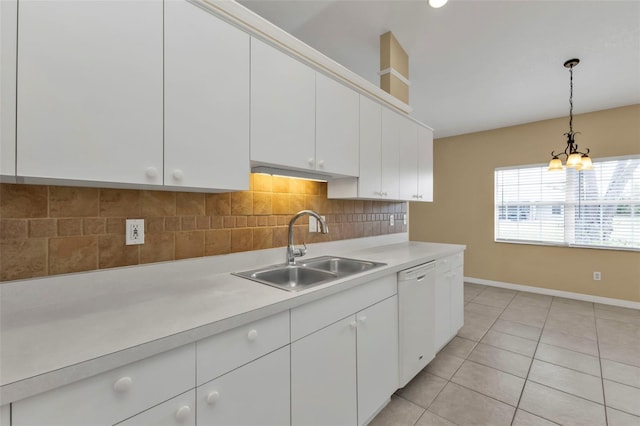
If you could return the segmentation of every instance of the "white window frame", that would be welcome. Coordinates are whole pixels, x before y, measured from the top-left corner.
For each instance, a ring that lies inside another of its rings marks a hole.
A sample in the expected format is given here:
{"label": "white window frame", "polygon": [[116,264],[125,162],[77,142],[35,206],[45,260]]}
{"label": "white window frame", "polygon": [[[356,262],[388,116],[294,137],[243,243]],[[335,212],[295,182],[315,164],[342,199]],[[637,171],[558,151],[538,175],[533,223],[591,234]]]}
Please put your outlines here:
{"label": "white window frame", "polygon": [[[627,156],[602,158],[593,161],[594,171],[568,171],[547,171],[547,164],[536,164],[496,168],[494,174],[494,241],[500,243],[527,244],[632,251],[640,251],[640,184],[640,165],[633,171],[631,197],[620,200],[605,200],[600,198],[596,201],[571,200],[569,196],[580,188],[584,188],[584,181],[577,182],[573,179],[586,179],[584,173],[597,173],[599,163],[626,160],[634,160],[640,162],[640,154]],[[631,238],[622,245],[589,243],[587,241],[592,232],[605,232],[600,228],[582,227],[583,233],[578,229],[576,243],[576,227],[579,227],[579,214],[585,212],[586,218],[597,217],[598,212],[589,206],[598,206],[602,215],[603,206],[614,205],[619,206],[628,204],[635,207],[631,210],[631,224],[627,225],[623,223],[622,227],[630,226]],[[540,174],[540,183],[529,181],[527,177]],[[564,221],[548,216],[559,213],[563,215]],[[546,212],[546,219],[542,219],[542,211]],[[514,187],[518,193],[514,198]],[[539,228],[537,238],[535,227]],[[548,180],[558,180],[552,184]],[[525,231],[520,231],[520,223]],[[520,199],[529,197],[529,201]],[[533,230],[527,232],[527,226]],[[598,181],[597,185],[604,185]]]}

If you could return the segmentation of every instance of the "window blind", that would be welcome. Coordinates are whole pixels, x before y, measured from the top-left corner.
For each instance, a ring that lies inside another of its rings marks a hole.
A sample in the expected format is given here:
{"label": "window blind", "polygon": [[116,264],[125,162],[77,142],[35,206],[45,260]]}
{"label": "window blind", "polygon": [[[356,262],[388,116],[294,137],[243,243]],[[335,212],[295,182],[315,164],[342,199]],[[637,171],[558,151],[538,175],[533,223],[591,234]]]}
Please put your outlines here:
{"label": "window blind", "polygon": [[585,171],[566,169],[554,172],[548,171],[546,165],[533,165],[514,168],[499,168],[495,170],[495,240],[502,242],[524,242],[559,245],[640,250],[640,155],[616,158],[594,160],[593,170]]}

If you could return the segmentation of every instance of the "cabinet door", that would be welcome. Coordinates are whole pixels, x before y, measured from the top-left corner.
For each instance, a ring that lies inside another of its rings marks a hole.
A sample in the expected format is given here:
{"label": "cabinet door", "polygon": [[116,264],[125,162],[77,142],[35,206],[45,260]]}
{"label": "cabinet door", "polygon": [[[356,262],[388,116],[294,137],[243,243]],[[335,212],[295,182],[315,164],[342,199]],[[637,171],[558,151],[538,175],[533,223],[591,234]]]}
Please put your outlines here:
{"label": "cabinet door", "polygon": [[166,0],[165,5],[165,75],[164,79],[165,97],[165,157],[164,184],[171,186],[232,190],[245,190],[249,188],[249,84],[250,36],[185,0]]}
{"label": "cabinet door", "polygon": [[354,316],[350,316],[291,344],[291,377],[292,425],[353,425],[357,423],[356,373],[356,325]]}
{"label": "cabinet door", "polygon": [[397,296],[393,296],[370,307],[356,314],[357,328],[357,373],[358,423],[362,425],[368,423],[398,388],[398,309]]}
{"label": "cabinet door", "polygon": [[162,184],[163,96],[163,0],[120,1],[20,0],[18,51],[17,176],[104,182],[144,184]]}
{"label": "cabinet door", "polygon": [[209,425],[242,426],[256,425],[263,426],[271,425],[278,426],[290,424],[290,348],[287,346],[254,361],[199,387],[197,391],[197,422],[199,426]]}
{"label": "cabinet door", "polygon": [[398,114],[383,107],[382,114],[381,163],[381,190],[384,198],[395,199],[399,199],[399,154],[401,126],[401,118]]}
{"label": "cabinet door", "polygon": [[316,170],[346,176],[358,176],[359,168],[359,96],[357,92],[317,72],[316,82]]}
{"label": "cabinet door", "polygon": [[1,0],[0,5],[0,88],[2,106],[0,110],[0,177],[15,177],[16,133],[16,71],[17,49],[17,0]]}
{"label": "cabinet door", "polygon": [[444,264],[444,261],[438,260],[436,266],[435,304],[435,347],[436,351],[442,348],[451,338],[451,297],[450,270],[448,266]]}
{"label": "cabinet door", "polygon": [[196,422],[196,417],[195,413],[196,407],[195,403],[196,397],[196,393],[194,389],[162,403],[127,420],[117,424],[117,426],[147,426],[151,425],[156,426],[195,426]]}
{"label": "cabinet door", "polygon": [[429,129],[418,125],[418,201],[433,202],[433,131]]}
{"label": "cabinet door", "polygon": [[399,135],[399,198],[403,200],[418,201],[418,125],[412,121],[405,117],[400,117],[399,124],[400,128]]}
{"label": "cabinet door", "polygon": [[297,60],[274,48],[252,37],[251,42],[251,161],[303,169],[315,169],[315,71]]}
{"label": "cabinet door", "polygon": [[10,408],[9,404],[5,404],[7,405],[0,406],[0,425],[6,426],[10,426]]}
{"label": "cabinet door", "polygon": [[453,267],[450,273],[451,309],[451,335],[455,335],[464,324],[464,286],[463,267],[461,266]]}
{"label": "cabinet door", "polygon": [[381,105],[361,95],[360,98],[360,127],[359,131],[360,147],[360,163],[358,185],[358,196],[362,198],[376,198],[380,197],[381,187],[381,167],[382,163],[381,150],[381,119],[382,109]]}

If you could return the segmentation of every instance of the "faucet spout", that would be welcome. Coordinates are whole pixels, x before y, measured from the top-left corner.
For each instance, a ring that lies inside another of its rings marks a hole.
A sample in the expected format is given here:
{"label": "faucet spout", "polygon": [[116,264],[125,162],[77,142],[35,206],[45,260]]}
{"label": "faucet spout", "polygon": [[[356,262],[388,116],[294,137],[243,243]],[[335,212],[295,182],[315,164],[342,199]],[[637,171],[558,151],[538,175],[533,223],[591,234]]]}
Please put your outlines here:
{"label": "faucet spout", "polygon": [[295,264],[295,258],[303,256],[306,254],[306,247],[298,249],[295,248],[293,240],[293,227],[296,221],[301,217],[307,215],[311,216],[317,219],[319,224],[320,230],[324,234],[328,234],[328,227],[326,222],[317,212],[310,210],[303,210],[294,215],[290,221],[288,227],[288,235],[287,258],[287,262],[290,266]]}

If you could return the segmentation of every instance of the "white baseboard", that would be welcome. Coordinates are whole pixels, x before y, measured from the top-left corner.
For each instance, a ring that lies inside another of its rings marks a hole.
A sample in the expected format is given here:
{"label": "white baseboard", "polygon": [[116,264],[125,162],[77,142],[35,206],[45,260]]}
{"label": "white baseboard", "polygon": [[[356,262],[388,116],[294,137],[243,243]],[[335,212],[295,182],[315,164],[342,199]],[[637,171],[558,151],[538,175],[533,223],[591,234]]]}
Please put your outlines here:
{"label": "white baseboard", "polygon": [[617,306],[635,309],[640,309],[640,302],[629,301],[625,300],[610,298],[571,292],[557,290],[530,286],[516,284],[469,277],[464,277],[465,282],[509,289],[547,295],[567,298],[590,302]]}

